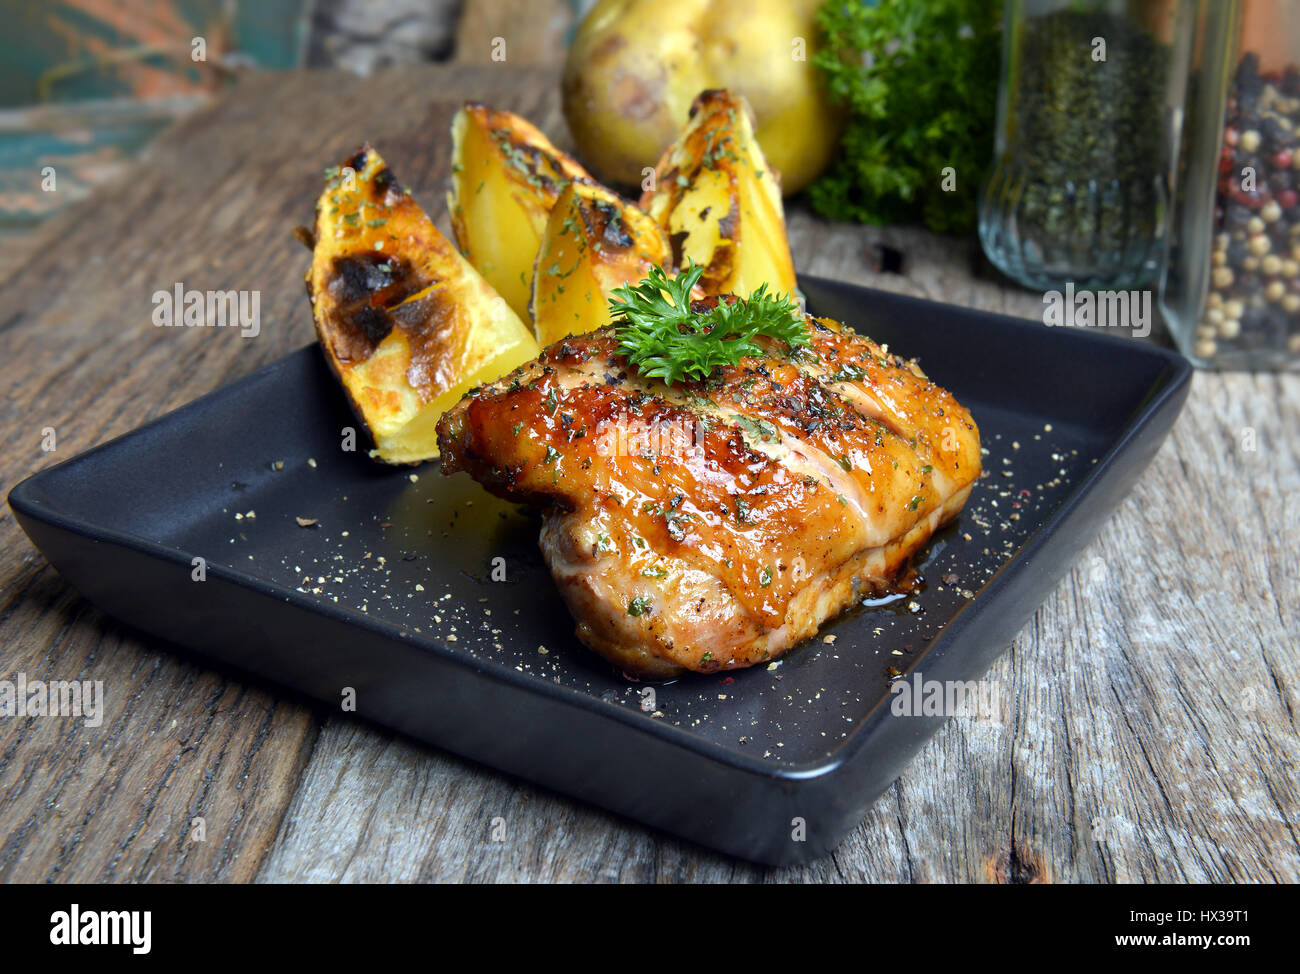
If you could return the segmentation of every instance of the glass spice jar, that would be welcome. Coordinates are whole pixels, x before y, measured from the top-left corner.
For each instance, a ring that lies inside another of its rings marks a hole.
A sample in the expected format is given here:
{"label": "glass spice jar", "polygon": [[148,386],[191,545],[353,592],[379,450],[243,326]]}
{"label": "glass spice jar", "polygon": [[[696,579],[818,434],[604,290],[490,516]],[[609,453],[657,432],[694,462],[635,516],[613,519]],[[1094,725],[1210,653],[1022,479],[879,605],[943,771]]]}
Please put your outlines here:
{"label": "glass spice jar", "polygon": [[1205,11],[1198,29],[1198,63],[1191,75],[1175,212],[1170,222],[1168,253],[1161,288],[1161,309],[1173,337],[1183,353],[1200,366],[1227,369],[1300,370],[1300,2],[1294,0],[1224,0]]}
{"label": "glass spice jar", "polygon": [[1154,283],[1159,273],[1170,192],[1171,161],[1177,144],[1197,0],[1007,0],[995,164],[980,200],[979,233],[985,253],[997,268],[1022,284],[1039,289],[1136,287]]}

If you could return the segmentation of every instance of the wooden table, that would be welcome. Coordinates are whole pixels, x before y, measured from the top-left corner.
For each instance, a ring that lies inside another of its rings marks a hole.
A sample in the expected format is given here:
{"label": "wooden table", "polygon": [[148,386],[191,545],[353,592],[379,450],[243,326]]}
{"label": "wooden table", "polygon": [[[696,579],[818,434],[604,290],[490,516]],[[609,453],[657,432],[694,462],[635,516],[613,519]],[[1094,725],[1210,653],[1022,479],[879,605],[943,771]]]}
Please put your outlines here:
{"label": "wooden table", "polygon": [[[772,871],[728,859],[229,674],[180,660],[164,646],[126,631],[73,592],[26,541],[6,506],[0,516],[0,677],[104,680],[108,717],[96,731],[75,720],[0,719],[0,881],[492,880],[800,880],[1149,881],[1300,880],[1298,747],[1300,526],[1300,376],[1199,374],[1173,435],[1129,498],[990,674],[1014,700],[1007,722],[953,720],[934,738],[834,855],[805,867]],[[0,481],[7,489],[30,473],[143,423],[313,340],[301,281],[308,257],[289,230],[309,220],[322,168],[369,137],[432,212],[441,213],[451,111],[466,96],[521,111],[564,142],[553,72],[499,65],[408,69],[363,80],[339,74],[256,76],[164,135],[126,178],[41,229],[26,254],[0,268],[0,338],[8,371]],[[789,220],[795,259],[802,271],[1037,318],[1042,300],[979,272],[974,241],[828,223],[796,209]],[[193,288],[261,290],[261,337],[152,326],[150,294],[180,282]],[[883,240],[906,252],[906,274],[876,274],[868,251]],[[507,841],[488,842],[495,816],[507,821]],[[57,451],[41,452],[44,428],[57,430]],[[194,818],[204,818],[206,839],[192,840]]]}

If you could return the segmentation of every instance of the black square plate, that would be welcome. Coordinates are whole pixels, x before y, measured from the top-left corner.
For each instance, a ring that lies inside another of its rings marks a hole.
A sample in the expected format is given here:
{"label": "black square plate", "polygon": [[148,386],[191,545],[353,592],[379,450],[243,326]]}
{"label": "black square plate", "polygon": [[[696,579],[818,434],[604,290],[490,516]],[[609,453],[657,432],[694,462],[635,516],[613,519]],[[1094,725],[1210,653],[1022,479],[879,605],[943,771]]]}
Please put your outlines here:
{"label": "black square plate", "polygon": [[[337,706],[352,687],[357,712],[420,739],[735,855],[775,865],[809,860],[833,850],[945,718],[894,714],[890,680],[977,681],[1043,600],[1152,458],[1186,399],[1191,369],[1181,357],[1153,346],[933,303],[814,278],[800,281],[814,313],[840,319],[911,357],[969,408],[981,427],[986,472],[958,521],[933,539],[919,567],[922,587],[891,605],[857,608],[777,665],[653,686],[630,683],[580,645],[537,548],[538,516],[490,496],[464,474],[445,479],[433,463],[416,470],[384,468],[366,459],[364,439],[345,453],[341,430],[356,423],[316,347],[307,348],[110,443],[36,474],[13,489],[8,499],[24,530],[66,579],[107,612],[149,633]],[[205,580],[195,581],[195,558],[204,558]]]}

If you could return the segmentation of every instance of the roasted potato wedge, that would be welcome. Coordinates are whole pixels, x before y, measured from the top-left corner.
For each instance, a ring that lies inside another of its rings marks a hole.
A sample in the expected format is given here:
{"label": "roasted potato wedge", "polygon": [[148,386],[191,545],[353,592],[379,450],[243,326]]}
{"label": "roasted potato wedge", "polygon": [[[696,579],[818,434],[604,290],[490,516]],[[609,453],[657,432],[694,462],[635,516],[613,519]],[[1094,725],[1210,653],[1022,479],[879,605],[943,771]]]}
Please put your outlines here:
{"label": "roasted potato wedge", "polygon": [[453,119],[453,177],[447,203],[458,248],[486,280],[505,298],[519,318],[527,318],[533,266],[550,211],[568,181],[592,178],[580,164],[554,146],[538,128],[515,114],[468,102]]}
{"label": "roasted potato wedge", "polygon": [[367,144],[327,174],[327,184],[318,202],[312,239],[313,257],[306,281],[320,344],[375,445],[370,456],[395,465],[437,458],[436,421],[470,386],[493,380],[540,353],[531,332],[502,298],[439,231],[411,195],[400,186],[379,154]]}
{"label": "roasted potato wedge", "polygon": [[725,90],[704,91],[695,99],[687,125],[656,166],[654,185],[641,196],[640,204],[671,240],[676,263],[684,267],[689,259],[706,268],[699,284],[710,295],[731,293],[746,296],[766,281],[771,292],[794,296],[796,281],[786,232],[780,188],[755,139],[749,109],[743,98]]}
{"label": "roasted potato wedge", "polygon": [[531,310],[536,337],[543,347],[571,334],[581,334],[609,324],[608,295],[614,288],[643,279],[653,265],[670,266],[672,253],[664,233],[646,213],[602,186],[575,181],[563,189],[547,221],[534,269]]}

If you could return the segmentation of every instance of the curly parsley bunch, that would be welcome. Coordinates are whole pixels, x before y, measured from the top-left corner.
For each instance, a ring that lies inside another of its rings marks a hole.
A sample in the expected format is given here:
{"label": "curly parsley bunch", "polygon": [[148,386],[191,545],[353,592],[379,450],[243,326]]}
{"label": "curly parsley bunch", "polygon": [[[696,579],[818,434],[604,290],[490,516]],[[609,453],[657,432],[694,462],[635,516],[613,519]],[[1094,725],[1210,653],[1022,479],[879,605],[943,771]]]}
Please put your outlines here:
{"label": "curly parsley bunch", "polygon": [[[939,232],[965,232],[975,227],[977,192],[993,153],[1000,60],[1001,0],[878,0],[873,5],[859,0],[827,0],[817,15],[825,39],[813,62],[824,75],[832,100],[845,106],[849,117],[836,161],[809,189],[811,204],[822,215],[873,224],[918,221]],[[949,193],[941,186],[945,167],[955,169],[955,189]]]}

